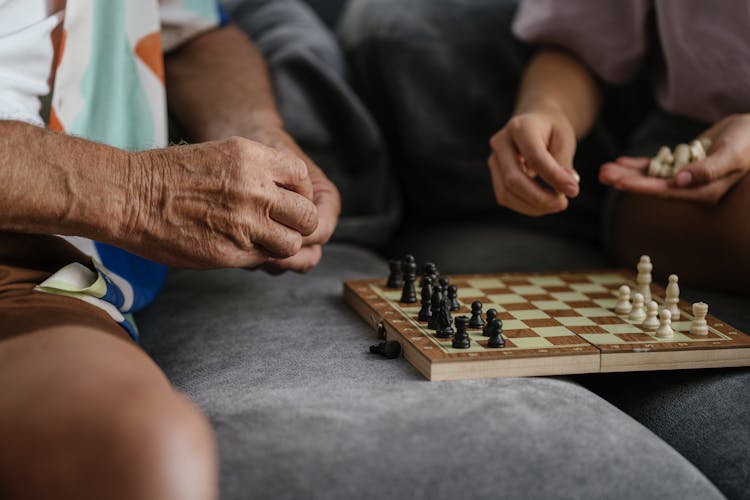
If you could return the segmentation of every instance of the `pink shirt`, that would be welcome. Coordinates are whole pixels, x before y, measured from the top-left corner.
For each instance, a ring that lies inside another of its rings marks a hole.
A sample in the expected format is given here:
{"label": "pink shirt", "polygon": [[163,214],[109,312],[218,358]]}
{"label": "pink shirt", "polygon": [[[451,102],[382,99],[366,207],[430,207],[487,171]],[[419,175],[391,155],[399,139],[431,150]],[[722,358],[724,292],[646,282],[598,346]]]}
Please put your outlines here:
{"label": "pink shirt", "polygon": [[611,84],[623,84],[633,79],[645,66],[651,79],[658,104],[668,112],[707,122],[716,122],[731,113],[750,113],[750,0],[709,1],[705,0],[523,0],[514,22],[513,30],[517,37],[531,43],[557,46],[575,54],[602,80]]}

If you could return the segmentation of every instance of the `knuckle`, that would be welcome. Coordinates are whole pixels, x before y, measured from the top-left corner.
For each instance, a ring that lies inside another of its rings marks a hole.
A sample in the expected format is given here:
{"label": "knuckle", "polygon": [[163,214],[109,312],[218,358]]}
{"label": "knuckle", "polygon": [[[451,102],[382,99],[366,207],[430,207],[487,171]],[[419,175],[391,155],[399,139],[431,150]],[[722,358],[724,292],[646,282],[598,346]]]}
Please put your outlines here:
{"label": "knuckle", "polygon": [[308,168],[306,162],[299,158],[292,157],[288,163],[288,167],[289,173],[293,181],[298,182],[305,181],[308,177]]}

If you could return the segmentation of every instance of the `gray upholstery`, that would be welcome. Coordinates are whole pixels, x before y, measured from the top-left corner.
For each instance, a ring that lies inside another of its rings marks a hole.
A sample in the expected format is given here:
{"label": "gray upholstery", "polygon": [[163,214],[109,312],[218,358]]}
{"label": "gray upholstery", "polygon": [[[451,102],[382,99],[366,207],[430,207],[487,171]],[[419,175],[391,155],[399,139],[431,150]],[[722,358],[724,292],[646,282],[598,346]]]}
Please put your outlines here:
{"label": "gray upholstery", "polygon": [[574,382],[565,379],[537,378],[430,383],[424,380],[404,359],[389,361],[366,352],[375,335],[341,300],[342,280],[384,274],[387,266],[373,255],[353,247],[330,246],[320,267],[308,276],[287,275],[277,278],[236,270],[206,272],[174,271],[162,296],[139,317],[144,346],[171,379],[204,409],[215,427],[220,447],[222,498],[449,498],[722,498],[714,486],[685,459],[631,418]]}

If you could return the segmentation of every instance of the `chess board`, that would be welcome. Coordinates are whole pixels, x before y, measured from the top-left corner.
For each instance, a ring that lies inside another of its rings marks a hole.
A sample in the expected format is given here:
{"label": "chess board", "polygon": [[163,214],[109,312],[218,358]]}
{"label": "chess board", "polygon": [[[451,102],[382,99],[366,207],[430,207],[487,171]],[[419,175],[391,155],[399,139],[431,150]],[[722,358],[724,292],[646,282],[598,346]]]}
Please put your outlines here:
{"label": "chess board", "polygon": [[[429,380],[551,375],[743,366],[750,366],[750,336],[712,316],[707,316],[709,331],[707,336],[691,335],[692,305],[680,300],[680,319],[672,322],[675,337],[668,339],[658,338],[614,311],[619,286],[626,284],[635,289],[635,276],[627,271],[613,270],[591,272],[460,275],[450,277],[451,284],[457,285],[461,309],[452,315],[470,315],[470,303],[476,300],[482,301],[484,312],[494,307],[503,321],[504,348],[489,348],[481,330],[469,329],[471,345],[468,349],[453,349],[450,339],[441,339],[417,319],[420,304],[400,304],[401,290],[385,288],[386,279],[346,281],[344,285],[344,298],[384,339],[400,341],[404,357]],[[653,283],[651,289],[652,298],[663,308],[665,290]]]}

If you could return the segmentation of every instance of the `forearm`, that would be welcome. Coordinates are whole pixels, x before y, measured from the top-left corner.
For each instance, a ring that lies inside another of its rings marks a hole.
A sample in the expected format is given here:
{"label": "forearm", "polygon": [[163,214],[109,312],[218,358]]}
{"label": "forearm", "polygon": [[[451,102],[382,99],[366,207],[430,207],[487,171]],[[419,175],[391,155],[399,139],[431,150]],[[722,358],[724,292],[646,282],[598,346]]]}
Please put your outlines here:
{"label": "forearm", "polygon": [[10,121],[0,121],[0,213],[0,230],[31,233],[76,235],[94,238],[103,241],[115,241],[128,217],[127,209],[133,205],[129,199],[129,154],[118,149],[46,130],[29,124]]}
{"label": "forearm", "polygon": [[547,49],[539,52],[528,65],[521,84],[515,114],[551,107],[560,111],[566,116],[572,125],[579,139],[587,134],[593,125],[600,109],[602,97],[601,90],[588,69],[573,57],[563,52]]}
{"label": "forearm", "polygon": [[230,25],[201,35],[166,57],[166,83],[170,110],[190,137],[197,142],[220,139],[235,135],[251,138],[259,138],[270,130],[281,130],[283,121],[278,114],[267,68],[261,54],[242,32]]}

